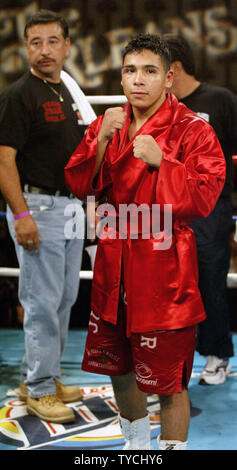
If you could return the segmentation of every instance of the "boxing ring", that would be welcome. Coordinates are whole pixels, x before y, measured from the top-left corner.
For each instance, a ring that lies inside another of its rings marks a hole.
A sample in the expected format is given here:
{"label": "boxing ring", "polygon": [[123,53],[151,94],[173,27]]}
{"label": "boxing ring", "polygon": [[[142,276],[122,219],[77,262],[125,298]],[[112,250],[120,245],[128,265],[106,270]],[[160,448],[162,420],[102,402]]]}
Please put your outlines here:
{"label": "boxing ring", "polygon": [[[81,365],[86,339],[86,329],[69,329],[68,343],[62,359],[62,371],[66,384],[79,383],[84,395],[83,402],[71,404],[76,414],[76,422],[71,425],[52,425],[27,414],[26,403],[19,400],[16,387],[19,383],[19,373],[21,358],[24,353],[24,333],[22,329],[0,329],[0,366],[3,379],[0,384],[0,450],[74,450],[79,455],[79,451],[112,450],[121,450],[124,444],[124,440],[119,427],[117,416],[117,410],[109,378],[105,376],[86,373],[81,370]],[[189,436],[189,450],[231,450],[237,448],[237,424],[233,417],[233,405],[231,397],[235,397],[237,392],[237,357],[231,358],[232,366],[232,372],[226,383],[215,389],[215,400],[213,400],[213,390],[198,386],[198,379],[206,360],[196,352],[189,390],[191,406],[191,422]],[[153,394],[148,399],[148,411],[152,417],[150,421],[152,444],[157,450],[156,436],[160,433],[159,403]],[[120,106],[127,101],[125,96],[119,95],[111,96],[86,96],[91,105]],[[89,254],[91,262],[91,270],[81,270],[78,277],[82,280],[93,280],[93,259],[96,249],[96,245],[91,245],[95,248],[92,254],[84,248]],[[19,278],[20,268],[0,267],[0,277]],[[237,273],[229,271],[227,282],[228,288],[237,288]],[[237,335],[233,335],[233,339],[237,350]],[[0,218],[6,218],[6,212],[0,212]],[[237,224],[237,217],[233,215],[233,222]]]}
{"label": "boxing ring", "polygon": [[[90,104],[93,106],[97,105],[102,106],[106,106],[115,105],[120,106],[127,102],[126,96],[122,95],[88,95],[87,98]],[[19,277],[19,268],[0,267],[0,277]],[[227,284],[228,288],[237,287],[237,273],[228,272]],[[91,280],[93,277],[93,270],[82,270],[79,274],[80,279],[85,280]],[[0,214],[0,218],[5,217],[5,213],[1,212]],[[237,222],[237,217],[233,215],[233,221]]]}

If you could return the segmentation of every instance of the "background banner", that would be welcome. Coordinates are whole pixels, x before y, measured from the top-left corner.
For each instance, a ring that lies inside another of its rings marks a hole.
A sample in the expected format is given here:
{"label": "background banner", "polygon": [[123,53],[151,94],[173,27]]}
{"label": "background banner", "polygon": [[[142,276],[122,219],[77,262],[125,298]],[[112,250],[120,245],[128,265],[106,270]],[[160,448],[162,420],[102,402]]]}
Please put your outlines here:
{"label": "background banner", "polygon": [[214,84],[225,86],[237,94],[237,0],[231,0],[129,0],[22,0],[1,0],[0,5],[0,92],[22,74],[28,67],[23,35],[25,23],[28,16],[43,8],[51,9],[64,15],[70,25],[70,35],[72,43],[70,56],[65,63],[65,68],[79,84],[85,93],[90,95],[111,94],[122,94],[120,82],[121,51],[129,39],[139,32],[147,32],[161,34],[169,32],[181,33],[189,40],[195,49],[198,68],[198,78]]}

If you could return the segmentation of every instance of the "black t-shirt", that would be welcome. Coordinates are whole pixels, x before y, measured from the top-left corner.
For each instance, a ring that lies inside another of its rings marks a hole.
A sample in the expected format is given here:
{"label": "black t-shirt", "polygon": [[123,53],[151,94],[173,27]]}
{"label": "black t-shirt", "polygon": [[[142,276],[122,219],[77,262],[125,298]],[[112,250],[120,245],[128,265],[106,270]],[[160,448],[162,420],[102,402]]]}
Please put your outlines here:
{"label": "black t-shirt", "polygon": [[79,116],[67,87],[63,84],[48,83],[62,95],[65,101],[61,102],[55,94],[43,80],[35,76],[30,72],[28,72],[17,81],[5,90],[0,96],[0,145],[14,147],[17,151],[16,161],[22,185],[27,184],[38,186],[52,190],[65,190],[64,169],[70,157],[83,137],[86,126],[78,124]]}
{"label": "black t-shirt", "polygon": [[230,196],[232,191],[232,155],[237,154],[237,97],[232,92],[225,88],[212,85],[205,83],[201,83],[197,89],[191,95],[179,100],[182,102],[190,109],[195,112],[200,116],[207,120],[214,129],[221,145],[226,161],[226,181],[222,192],[222,196]]}

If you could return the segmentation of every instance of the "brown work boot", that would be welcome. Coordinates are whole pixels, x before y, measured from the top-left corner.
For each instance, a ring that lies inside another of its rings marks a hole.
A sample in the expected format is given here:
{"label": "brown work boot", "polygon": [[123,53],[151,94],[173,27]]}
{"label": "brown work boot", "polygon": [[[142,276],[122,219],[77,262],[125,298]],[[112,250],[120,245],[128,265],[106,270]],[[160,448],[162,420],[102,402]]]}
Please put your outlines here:
{"label": "brown work boot", "polygon": [[67,386],[56,380],[55,379],[56,389],[56,394],[59,399],[64,403],[69,403],[82,400],[83,396],[83,395],[79,387],[75,386]]}
{"label": "brown work boot", "polygon": [[[64,403],[69,403],[82,400],[83,396],[83,395],[79,387],[75,386],[68,386],[64,385],[60,382],[55,380],[56,388],[56,394],[59,399]],[[28,396],[28,391],[26,386],[24,382],[20,382],[20,390],[19,399],[22,401],[26,401]]]}
{"label": "brown work boot", "polygon": [[55,395],[44,396],[39,398],[35,398],[28,396],[27,399],[27,412],[31,415],[36,416],[42,420],[54,423],[65,423],[75,421],[75,416],[73,410],[62,403],[62,401]]}
{"label": "brown work boot", "polygon": [[20,384],[20,391],[19,398],[21,401],[25,401],[27,400],[28,392],[27,388],[24,382],[22,381]]}

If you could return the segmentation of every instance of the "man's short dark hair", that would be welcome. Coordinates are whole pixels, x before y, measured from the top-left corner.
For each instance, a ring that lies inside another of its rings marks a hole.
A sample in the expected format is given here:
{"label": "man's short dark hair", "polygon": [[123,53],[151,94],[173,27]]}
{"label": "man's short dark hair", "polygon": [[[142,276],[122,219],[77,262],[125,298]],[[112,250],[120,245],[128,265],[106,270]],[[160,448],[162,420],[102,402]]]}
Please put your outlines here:
{"label": "man's short dark hair", "polygon": [[168,46],[165,40],[156,35],[151,34],[147,33],[139,33],[136,37],[132,38],[125,48],[122,55],[123,63],[126,55],[135,52],[140,52],[144,50],[149,50],[156,54],[160,56],[166,72],[170,69],[171,58]]}
{"label": "man's short dark hair", "polygon": [[64,17],[57,13],[49,10],[43,9],[30,17],[25,26],[24,33],[25,38],[27,39],[28,35],[28,29],[33,26],[40,24],[45,24],[56,23],[60,26],[61,26],[63,36],[65,39],[70,36],[69,35],[69,30],[68,25]]}
{"label": "man's short dark hair", "polygon": [[188,41],[184,37],[180,35],[170,34],[165,34],[163,37],[166,41],[170,50],[171,58],[171,62],[180,61],[182,65],[185,72],[190,75],[195,76],[196,70],[195,63],[194,54],[190,45]]}

